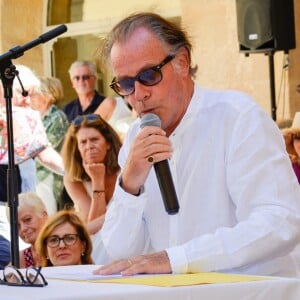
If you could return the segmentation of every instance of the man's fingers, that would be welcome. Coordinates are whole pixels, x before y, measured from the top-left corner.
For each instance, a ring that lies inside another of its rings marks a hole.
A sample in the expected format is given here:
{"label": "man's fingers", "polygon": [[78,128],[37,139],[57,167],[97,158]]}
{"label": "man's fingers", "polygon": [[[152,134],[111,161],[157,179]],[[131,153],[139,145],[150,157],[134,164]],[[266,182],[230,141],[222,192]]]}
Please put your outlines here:
{"label": "man's fingers", "polygon": [[95,270],[93,273],[101,275],[122,274],[124,276],[128,276],[138,274],[156,274],[160,273],[162,274],[167,273],[171,273],[171,268],[168,256],[165,250],[160,252],[146,255],[137,256],[130,259],[125,259],[119,260]]}
{"label": "man's fingers", "polygon": [[94,274],[103,275],[108,275],[122,273],[120,272],[132,265],[129,262],[129,260],[119,260],[107,265],[101,267],[93,272]]}

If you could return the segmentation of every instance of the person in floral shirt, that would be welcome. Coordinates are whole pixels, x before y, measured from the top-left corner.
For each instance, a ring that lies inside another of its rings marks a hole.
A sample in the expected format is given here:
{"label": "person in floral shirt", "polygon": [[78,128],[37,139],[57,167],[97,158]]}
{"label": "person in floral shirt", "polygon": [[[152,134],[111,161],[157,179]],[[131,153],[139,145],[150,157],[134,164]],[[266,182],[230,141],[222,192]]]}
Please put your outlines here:
{"label": "person in floral shirt", "polygon": [[[53,77],[40,77],[40,85],[34,88],[29,103],[31,108],[40,112],[42,120],[47,136],[49,142],[56,151],[60,152],[69,123],[64,112],[57,107],[55,104],[63,98],[63,89],[60,79]],[[43,199],[47,199],[48,209],[49,214],[53,213],[57,210],[63,188],[63,180],[61,176],[52,172],[37,161],[37,192]]]}

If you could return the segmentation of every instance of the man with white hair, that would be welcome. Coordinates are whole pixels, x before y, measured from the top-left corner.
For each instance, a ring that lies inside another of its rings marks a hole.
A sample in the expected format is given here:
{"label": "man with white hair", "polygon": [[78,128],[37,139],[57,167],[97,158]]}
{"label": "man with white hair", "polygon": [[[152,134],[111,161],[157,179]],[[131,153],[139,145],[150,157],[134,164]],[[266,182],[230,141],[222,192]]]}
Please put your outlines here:
{"label": "man with white hair", "polygon": [[93,113],[100,104],[106,98],[100,94],[95,90],[97,80],[96,75],[96,69],[94,63],[90,61],[83,61],[79,60],[72,63],[69,70],[70,79],[73,87],[76,92],[78,97],[66,105],[63,109],[70,123],[74,120],[76,116],[81,115]]}

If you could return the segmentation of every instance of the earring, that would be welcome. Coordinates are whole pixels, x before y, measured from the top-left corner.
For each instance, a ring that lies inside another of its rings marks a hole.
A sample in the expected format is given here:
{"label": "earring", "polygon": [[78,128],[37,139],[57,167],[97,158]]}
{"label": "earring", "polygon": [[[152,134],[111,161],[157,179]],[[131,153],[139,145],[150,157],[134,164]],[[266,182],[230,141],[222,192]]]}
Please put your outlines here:
{"label": "earring", "polygon": [[85,254],[86,253],[82,252],[81,256],[84,256]]}
{"label": "earring", "polygon": [[49,256],[47,254],[46,259],[49,260]]}

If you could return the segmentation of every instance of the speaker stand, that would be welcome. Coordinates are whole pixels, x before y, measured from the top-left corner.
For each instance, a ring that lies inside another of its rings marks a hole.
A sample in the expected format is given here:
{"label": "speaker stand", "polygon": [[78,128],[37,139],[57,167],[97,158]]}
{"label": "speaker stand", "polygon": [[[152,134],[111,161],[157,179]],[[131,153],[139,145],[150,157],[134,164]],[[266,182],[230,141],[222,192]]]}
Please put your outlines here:
{"label": "speaker stand", "polygon": [[269,69],[270,87],[271,106],[271,110],[272,118],[275,122],[276,120],[276,109],[277,111],[276,103],[276,99],[275,82],[274,63],[274,51],[270,51],[272,52],[268,52],[269,64]]}

